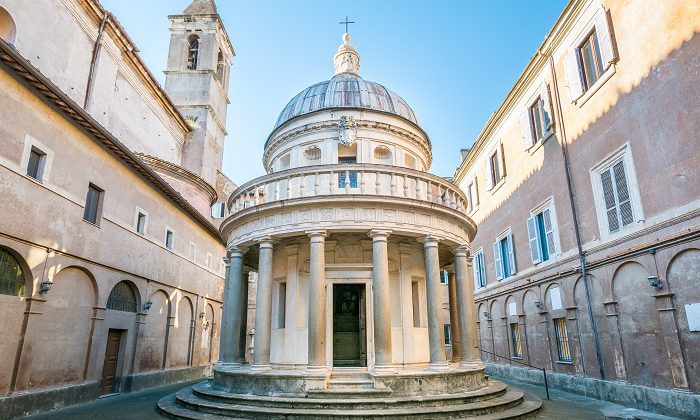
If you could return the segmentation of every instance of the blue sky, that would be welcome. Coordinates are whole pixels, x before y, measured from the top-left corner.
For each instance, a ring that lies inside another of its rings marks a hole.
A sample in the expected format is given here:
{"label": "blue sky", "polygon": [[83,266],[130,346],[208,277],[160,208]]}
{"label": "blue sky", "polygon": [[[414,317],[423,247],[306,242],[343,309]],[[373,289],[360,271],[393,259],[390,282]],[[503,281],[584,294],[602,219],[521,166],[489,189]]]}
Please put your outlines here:
{"label": "blue sky", "polygon": [[[292,97],[307,86],[333,76],[332,58],[341,40],[345,26],[337,24],[347,16],[357,23],[349,26],[353,44],[361,55],[360,76],[383,84],[403,97],[414,110],[423,128],[431,136],[434,158],[431,173],[450,177],[460,162],[459,148],[470,147],[483,126],[505,97],[566,4],[565,0],[438,1],[390,0],[317,1],[307,0],[281,1],[217,0],[218,8],[237,54],[231,74],[228,128],[223,170],[234,182],[241,184],[264,173],[261,161],[263,145],[279,113]],[[103,5],[117,17],[141,51],[141,56],[162,84],[168,49],[169,37],[167,15],[181,13],[191,0],[102,0]]]}

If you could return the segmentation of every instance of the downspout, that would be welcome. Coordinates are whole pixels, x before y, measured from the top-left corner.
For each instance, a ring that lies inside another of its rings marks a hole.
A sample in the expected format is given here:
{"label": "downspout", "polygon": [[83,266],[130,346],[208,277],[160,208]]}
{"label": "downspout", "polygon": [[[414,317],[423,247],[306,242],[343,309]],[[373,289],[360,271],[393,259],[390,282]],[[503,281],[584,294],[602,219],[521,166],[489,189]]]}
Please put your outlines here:
{"label": "downspout", "polygon": [[557,102],[557,112],[560,125],[562,152],[564,167],[566,176],[567,186],[575,233],[583,283],[586,297],[587,309],[588,315],[591,322],[593,337],[600,377],[603,381],[605,378],[605,372],[604,365],[601,353],[597,327],[593,314],[590,294],[587,276],[586,257],[583,250],[575,202],[571,180],[566,137],[560,98],[559,94],[557,77],[554,66],[553,57],[549,55],[550,70],[553,78],[553,89]]}
{"label": "downspout", "polygon": [[87,107],[90,100],[93,88],[96,69],[97,59],[101,48],[105,25],[110,16],[109,12],[105,12],[99,28],[98,34],[94,46],[86,89],[84,104],[83,108],[87,111]]}

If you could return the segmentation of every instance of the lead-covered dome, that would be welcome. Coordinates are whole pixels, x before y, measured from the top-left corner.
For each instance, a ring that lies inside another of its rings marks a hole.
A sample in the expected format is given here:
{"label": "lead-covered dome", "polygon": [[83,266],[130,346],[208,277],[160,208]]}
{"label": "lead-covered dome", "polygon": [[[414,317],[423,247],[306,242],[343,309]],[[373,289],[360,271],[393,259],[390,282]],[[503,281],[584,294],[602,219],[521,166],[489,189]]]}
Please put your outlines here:
{"label": "lead-covered dome", "polygon": [[350,43],[350,36],[346,33],[343,38],[343,42],[334,57],[335,76],[329,80],[315,84],[303,90],[290,101],[280,114],[275,125],[275,129],[293,118],[323,109],[342,108],[357,108],[389,113],[403,118],[417,125],[419,124],[413,111],[401,97],[381,84],[365,80],[359,76],[360,60],[359,55],[355,49]]}

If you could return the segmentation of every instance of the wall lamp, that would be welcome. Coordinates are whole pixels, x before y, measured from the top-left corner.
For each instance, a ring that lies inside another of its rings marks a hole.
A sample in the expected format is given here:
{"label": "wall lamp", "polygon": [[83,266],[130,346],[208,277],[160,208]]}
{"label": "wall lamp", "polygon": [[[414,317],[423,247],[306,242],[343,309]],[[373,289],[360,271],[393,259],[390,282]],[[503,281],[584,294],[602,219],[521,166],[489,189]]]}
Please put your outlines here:
{"label": "wall lamp", "polygon": [[41,294],[45,294],[49,292],[53,284],[54,283],[48,280],[45,280],[40,283],[38,293]]}
{"label": "wall lamp", "polygon": [[536,308],[540,309],[544,309],[542,308],[544,307],[541,301],[535,301],[534,303],[536,307]]}
{"label": "wall lamp", "polygon": [[659,289],[663,288],[663,284],[662,283],[658,278],[657,276],[650,276],[647,278],[651,286],[657,289]]}
{"label": "wall lamp", "polygon": [[206,314],[205,312],[202,312],[199,314],[199,318],[205,318]]}
{"label": "wall lamp", "polygon": [[489,312],[485,311],[484,310],[483,314],[485,318],[489,318]]}
{"label": "wall lamp", "polygon": [[143,309],[147,311],[151,308],[153,303],[149,300],[143,304]]}

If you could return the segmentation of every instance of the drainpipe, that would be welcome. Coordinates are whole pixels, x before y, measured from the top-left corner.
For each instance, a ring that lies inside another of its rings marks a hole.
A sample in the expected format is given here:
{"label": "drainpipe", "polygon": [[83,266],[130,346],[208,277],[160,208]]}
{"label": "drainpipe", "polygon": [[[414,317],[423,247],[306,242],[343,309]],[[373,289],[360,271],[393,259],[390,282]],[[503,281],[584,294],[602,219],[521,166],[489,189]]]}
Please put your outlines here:
{"label": "drainpipe", "polygon": [[90,100],[93,88],[96,69],[97,59],[101,48],[105,25],[110,15],[109,12],[105,12],[99,28],[98,34],[94,46],[93,51],[87,84],[85,97],[84,104],[84,108],[87,112],[87,106]]}
{"label": "drainpipe", "polygon": [[572,213],[573,221],[582,276],[587,306],[587,310],[591,325],[593,337],[600,377],[603,381],[605,378],[605,370],[600,348],[600,344],[597,327],[593,314],[587,275],[586,257],[583,250],[576,208],[572,186],[569,163],[565,130],[563,122],[563,117],[556,73],[554,67],[553,57],[550,54],[549,59],[550,68],[553,80],[553,91],[557,101],[558,118],[560,123],[560,128],[562,147],[562,153],[570,205]]}

